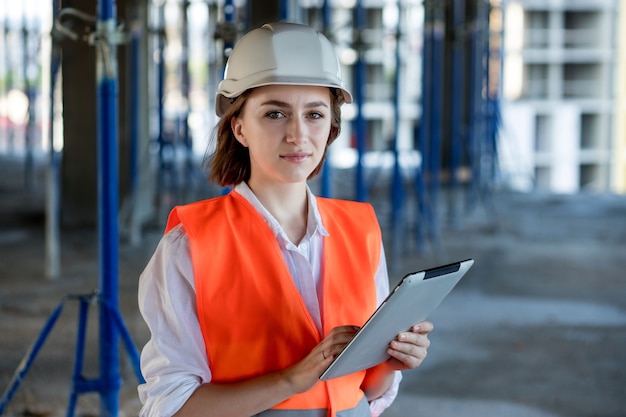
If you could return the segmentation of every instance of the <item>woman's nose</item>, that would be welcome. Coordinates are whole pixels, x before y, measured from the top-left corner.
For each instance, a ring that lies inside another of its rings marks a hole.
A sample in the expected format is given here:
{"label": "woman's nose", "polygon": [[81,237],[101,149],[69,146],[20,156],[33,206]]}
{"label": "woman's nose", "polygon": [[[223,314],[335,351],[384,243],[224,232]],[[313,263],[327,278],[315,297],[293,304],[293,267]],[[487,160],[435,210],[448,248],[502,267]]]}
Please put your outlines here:
{"label": "woman's nose", "polygon": [[298,118],[291,118],[287,124],[286,135],[286,140],[291,143],[300,143],[306,140],[306,129],[303,121]]}

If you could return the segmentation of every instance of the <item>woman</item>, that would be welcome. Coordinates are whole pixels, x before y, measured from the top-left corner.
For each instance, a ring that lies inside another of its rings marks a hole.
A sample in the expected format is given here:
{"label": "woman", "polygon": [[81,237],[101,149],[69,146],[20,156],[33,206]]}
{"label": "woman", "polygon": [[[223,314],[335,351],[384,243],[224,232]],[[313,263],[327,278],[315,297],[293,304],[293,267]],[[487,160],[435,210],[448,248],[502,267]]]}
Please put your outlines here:
{"label": "woman", "polygon": [[426,355],[432,323],[421,322],[389,343],[389,360],[373,368],[328,381],[319,381],[319,376],[388,293],[388,280],[380,229],[370,204],[315,198],[306,181],[320,171],[328,147],[340,133],[340,105],[353,99],[342,83],[339,64],[328,39],[304,25],[277,22],[254,30],[242,38],[231,53],[216,99],[216,112],[221,119],[216,129],[217,147],[210,161],[211,179],[220,185],[235,187],[228,195],[175,208],[170,215],[166,232],[141,277],[139,291],[139,308],[151,331],[151,338],[142,352],[141,364],[146,383],[139,387],[143,416],[362,416],[379,415],[394,400],[401,377],[399,371],[418,367]]}

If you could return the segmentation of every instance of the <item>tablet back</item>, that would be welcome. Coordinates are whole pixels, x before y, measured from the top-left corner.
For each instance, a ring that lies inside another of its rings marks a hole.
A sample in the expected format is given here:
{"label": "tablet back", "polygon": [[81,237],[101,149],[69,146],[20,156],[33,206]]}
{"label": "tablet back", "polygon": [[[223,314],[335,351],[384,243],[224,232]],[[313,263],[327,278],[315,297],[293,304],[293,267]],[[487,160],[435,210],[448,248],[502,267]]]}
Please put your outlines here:
{"label": "tablet back", "polygon": [[438,306],[474,263],[472,259],[462,261],[410,274],[405,276],[351,340],[319,378],[325,380],[345,375],[377,365],[389,358],[386,352],[389,343],[400,333],[407,330],[414,324],[425,320]]}

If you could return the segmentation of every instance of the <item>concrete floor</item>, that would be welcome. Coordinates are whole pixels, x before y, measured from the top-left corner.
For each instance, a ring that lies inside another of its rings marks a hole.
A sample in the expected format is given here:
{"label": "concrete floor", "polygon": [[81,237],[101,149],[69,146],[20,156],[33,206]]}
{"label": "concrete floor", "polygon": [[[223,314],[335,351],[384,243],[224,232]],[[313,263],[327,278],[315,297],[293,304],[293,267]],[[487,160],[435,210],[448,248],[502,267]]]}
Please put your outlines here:
{"label": "concrete floor", "polygon": [[[432,316],[436,327],[426,362],[417,370],[405,373],[399,397],[384,417],[426,416],[571,417],[626,417],[626,267],[626,198],[607,195],[523,195],[503,192],[494,195],[489,212],[483,203],[460,218],[461,226],[454,229],[442,224],[440,245],[427,245],[422,254],[415,254],[413,232],[397,252],[391,242],[387,246],[394,281],[408,271],[472,256],[476,261],[475,266]],[[0,165],[0,288],[0,388],[4,392],[12,375],[52,311],[66,294],[87,294],[98,287],[97,236],[93,230],[62,230],[62,277],[53,281],[45,278],[44,218],[41,177],[33,193],[24,190],[18,167],[1,160]],[[66,413],[76,344],[77,304],[68,300],[57,323],[4,414],[8,416],[60,416]],[[138,347],[149,337],[136,308],[136,279],[151,254],[160,233],[158,228],[147,230],[141,247],[120,244],[120,311]],[[140,406],[136,396],[136,379],[124,353],[120,362],[124,379],[120,399],[121,416],[135,416]],[[87,378],[97,376],[97,335],[89,334],[84,374]],[[95,394],[80,396],[77,415],[98,416],[99,399]],[[89,318],[96,325],[96,310]],[[384,214],[384,203],[376,207]]]}

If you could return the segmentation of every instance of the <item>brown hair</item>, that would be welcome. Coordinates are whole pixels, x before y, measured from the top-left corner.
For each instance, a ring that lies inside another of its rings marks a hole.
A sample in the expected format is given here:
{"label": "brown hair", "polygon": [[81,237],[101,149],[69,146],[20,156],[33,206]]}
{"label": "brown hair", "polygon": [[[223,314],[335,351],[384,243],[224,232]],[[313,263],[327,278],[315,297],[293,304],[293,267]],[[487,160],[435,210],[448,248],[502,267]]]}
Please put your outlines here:
{"label": "brown hair", "polygon": [[[207,164],[209,171],[209,180],[221,186],[234,186],[243,181],[248,181],[251,173],[249,150],[240,143],[235,137],[231,127],[231,118],[240,116],[243,111],[252,88],[239,95],[226,110],[213,131],[212,140],[215,144],[215,150],[207,158]],[[331,95],[331,127],[327,143],[321,161],[309,176],[309,180],[319,174],[326,158],[328,146],[339,136],[341,129],[341,106],[343,102],[343,96],[337,89],[329,88]]]}

